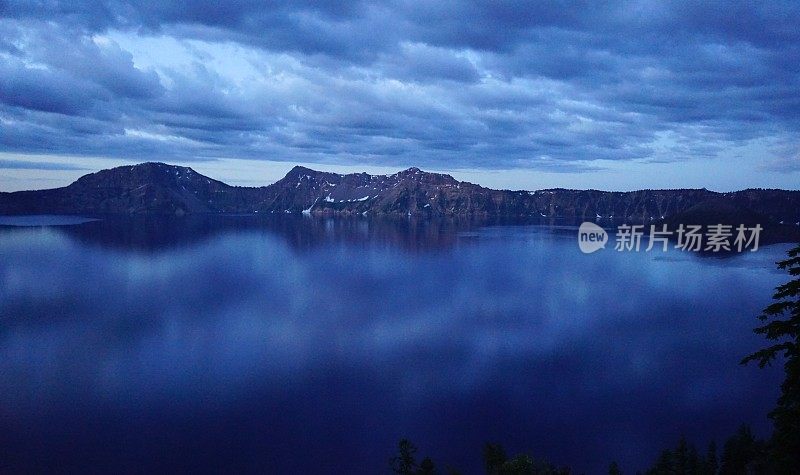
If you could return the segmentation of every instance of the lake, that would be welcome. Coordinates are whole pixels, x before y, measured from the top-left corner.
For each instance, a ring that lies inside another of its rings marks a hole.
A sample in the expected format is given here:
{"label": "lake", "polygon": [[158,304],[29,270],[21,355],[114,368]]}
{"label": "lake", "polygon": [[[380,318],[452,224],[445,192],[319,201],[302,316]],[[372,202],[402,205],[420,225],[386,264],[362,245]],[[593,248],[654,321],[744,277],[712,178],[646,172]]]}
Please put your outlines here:
{"label": "lake", "polygon": [[679,252],[613,252],[612,247],[587,256],[578,250],[576,227],[545,225],[481,225],[459,222],[328,220],[286,215],[279,217],[236,217],[75,221],[63,226],[0,226],[0,439],[2,471],[41,470],[121,471],[210,470],[275,473],[386,473],[400,437],[407,437],[442,468],[450,464],[465,473],[482,473],[481,448],[487,440],[503,444],[509,453],[527,452],[580,472],[603,473],[614,459],[626,473],[647,467],[684,433],[703,452],[712,438],[720,445],[741,423],[750,423],[759,436],[769,433],[768,410],[776,403],[782,368],[738,365],[740,358],[764,344],[752,331],[761,309],[770,303],[773,288],[788,279],[774,265],[791,245],[775,245],[726,259]]}

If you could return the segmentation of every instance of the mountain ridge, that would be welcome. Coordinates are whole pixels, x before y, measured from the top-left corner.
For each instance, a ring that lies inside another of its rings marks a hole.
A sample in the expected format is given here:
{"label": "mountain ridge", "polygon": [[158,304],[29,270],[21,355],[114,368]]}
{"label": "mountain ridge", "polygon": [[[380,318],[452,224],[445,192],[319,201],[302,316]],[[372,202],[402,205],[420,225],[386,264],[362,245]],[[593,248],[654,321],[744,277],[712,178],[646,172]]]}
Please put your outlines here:
{"label": "mountain ridge", "polygon": [[496,190],[456,179],[446,174],[426,172],[414,167],[388,175],[370,175],[366,173],[342,174],[318,171],[302,166],[294,166],[285,176],[274,183],[259,187],[233,186],[203,175],[190,168],[155,161],[103,170],[85,175],[66,187],[43,190],[0,193],[0,214],[144,214],[177,215],[205,213],[299,213],[321,215],[370,215],[461,216],[523,218],[527,217],[584,220],[623,220],[633,222],[659,222],[688,211],[703,203],[711,203],[711,212],[705,208],[704,215],[713,215],[713,203],[723,203],[728,215],[732,207],[762,217],[766,222],[796,225],[800,220],[800,191],[752,188],[734,192],[719,193],[705,189],[646,189],[627,192],[554,188],[530,191],[514,190]]}

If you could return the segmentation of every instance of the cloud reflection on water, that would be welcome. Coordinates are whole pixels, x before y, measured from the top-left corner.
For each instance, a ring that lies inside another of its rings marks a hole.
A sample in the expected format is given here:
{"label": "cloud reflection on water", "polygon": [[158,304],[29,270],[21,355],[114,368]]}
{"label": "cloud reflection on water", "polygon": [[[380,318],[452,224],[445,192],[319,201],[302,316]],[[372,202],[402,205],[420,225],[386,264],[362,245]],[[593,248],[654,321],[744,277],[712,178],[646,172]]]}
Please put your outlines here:
{"label": "cloud reflection on water", "polygon": [[[738,359],[761,343],[750,331],[782,276],[770,268],[786,247],[771,246],[759,252],[720,261],[676,253],[671,255],[601,252],[587,257],[579,252],[572,236],[536,227],[493,227],[462,232],[445,228],[447,247],[420,245],[414,253],[394,239],[370,241],[359,236],[388,236],[410,232],[356,227],[326,239],[286,224],[281,228],[253,226],[208,233],[205,238],[164,247],[116,245],[64,228],[35,228],[0,232],[0,417],[8,428],[0,441],[15,453],[10,462],[23,466],[35,459],[33,446],[53,449],[53,459],[67,467],[93,460],[112,464],[143,453],[155,469],[224,466],[253,470],[340,472],[343,468],[372,473],[383,468],[397,438],[407,435],[440,460],[470,470],[479,466],[480,445],[490,438],[594,473],[614,458],[625,466],[640,468],[681,434],[691,435],[702,445],[747,421],[764,431],[766,413],[777,393],[778,372],[737,366]],[[97,447],[96,432],[127,435]],[[329,460],[332,453],[355,454],[352,458]],[[67,434],[74,452],[61,453]],[[433,234],[424,232],[404,237],[409,241]]]}

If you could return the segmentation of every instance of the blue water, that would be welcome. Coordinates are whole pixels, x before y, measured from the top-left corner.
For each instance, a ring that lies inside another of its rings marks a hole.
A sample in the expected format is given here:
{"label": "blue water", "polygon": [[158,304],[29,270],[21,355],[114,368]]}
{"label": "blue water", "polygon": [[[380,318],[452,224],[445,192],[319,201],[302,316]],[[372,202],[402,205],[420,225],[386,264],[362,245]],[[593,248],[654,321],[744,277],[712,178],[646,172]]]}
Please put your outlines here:
{"label": "blue water", "polygon": [[575,230],[543,226],[477,226],[461,223],[387,222],[290,217],[266,219],[240,217],[192,220],[95,221],[71,226],[23,228],[0,226],[0,467],[2,471],[41,470],[115,471],[212,470],[276,473],[386,473],[398,439],[408,437],[442,468],[448,464],[466,473],[482,473],[481,447],[487,440],[588,473],[602,473],[613,459],[628,473],[645,467],[683,434],[703,449],[712,438],[719,444],[742,423],[750,423],[758,434],[768,434],[767,414],[778,393],[780,367],[763,370],[737,362],[763,343],[751,330],[775,287],[787,279],[773,266],[790,246],[766,246],[757,252],[723,259],[680,253],[619,253],[608,249],[586,256],[578,250]]}
{"label": "blue water", "polygon": [[34,216],[0,216],[0,226],[55,226],[76,225],[94,221],[97,219],[77,216],[59,215],[36,215]]}

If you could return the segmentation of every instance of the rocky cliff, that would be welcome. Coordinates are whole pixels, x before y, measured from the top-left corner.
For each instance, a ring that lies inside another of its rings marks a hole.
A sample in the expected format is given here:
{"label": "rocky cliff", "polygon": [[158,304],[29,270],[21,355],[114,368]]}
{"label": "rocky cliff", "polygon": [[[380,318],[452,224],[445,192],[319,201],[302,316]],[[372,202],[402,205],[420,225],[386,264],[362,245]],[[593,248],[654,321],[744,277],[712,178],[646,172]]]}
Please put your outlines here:
{"label": "rocky cliff", "polygon": [[800,221],[800,191],[752,189],[728,193],[718,193],[703,189],[645,190],[627,192],[557,189],[530,191],[495,190],[457,180],[449,175],[425,172],[413,167],[391,175],[341,174],[317,171],[297,166],[279,181],[265,187],[234,187],[204,176],[189,168],[156,163],[120,167],[87,175],[66,187],[48,190],[0,193],[0,214],[173,214],[222,213],[301,213],[321,215],[364,215],[463,216],[517,218],[560,218],[578,220],[606,220],[655,223],[700,207],[706,217],[713,216],[715,207],[723,207],[726,215],[739,209],[750,218],[754,216],[776,224],[795,225]]}

